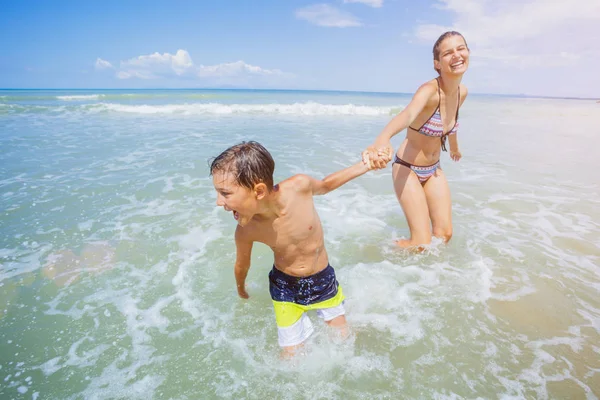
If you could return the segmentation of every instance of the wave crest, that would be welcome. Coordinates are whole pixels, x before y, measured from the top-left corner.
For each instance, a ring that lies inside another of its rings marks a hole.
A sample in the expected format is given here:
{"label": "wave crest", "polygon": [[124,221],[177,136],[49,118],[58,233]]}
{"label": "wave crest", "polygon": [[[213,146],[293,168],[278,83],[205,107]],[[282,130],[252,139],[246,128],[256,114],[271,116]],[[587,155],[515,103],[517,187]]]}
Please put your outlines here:
{"label": "wave crest", "polygon": [[91,100],[95,100],[100,98],[100,95],[96,94],[91,94],[93,95],[70,95],[56,96],[56,99],[60,100],[69,101],[74,101]]}
{"label": "wave crest", "polygon": [[130,105],[111,103],[103,103],[94,105],[94,109],[116,112],[142,114],[175,114],[190,115],[213,114],[269,114],[292,115],[350,115],[373,116],[389,115],[401,108],[393,106],[369,106],[349,104],[342,105],[324,104],[313,102],[282,104],[275,103],[267,104],[233,104],[211,103],[181,104],[151,105]]}

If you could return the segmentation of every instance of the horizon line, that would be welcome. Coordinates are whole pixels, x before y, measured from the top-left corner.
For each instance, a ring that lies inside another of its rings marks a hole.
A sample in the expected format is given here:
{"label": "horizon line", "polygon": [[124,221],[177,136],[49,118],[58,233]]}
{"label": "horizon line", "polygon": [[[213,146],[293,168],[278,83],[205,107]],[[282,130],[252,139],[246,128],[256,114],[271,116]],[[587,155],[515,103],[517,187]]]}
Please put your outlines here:
{"label": "horizon line", "polygon": [[[280,88],[276,89],[272,88],[220,88],[216,87],[190,88],[167,88],[165,87],[147,88],[70,88],[46,87],[48,88],[0,88],[0,91],[40,91],[45,90],[68,91],[86,91],[101,90],[106,91],[139,90],[168,90],[172,91],[179,90],[199,90],[248,91],[281,91],[304,92],[335,92],[352,93],[375,94],[398,95],[411,95],[414,93],[408,92],[376,91],[354,90],[318,89],[286,89]],[[496,96],[503,97],[526,98],[558,99],[571,100],[600,100],[600,97],[557,96],[529,94],[513,94],[487,93],[471,92],[470,95],[483,96]]]}

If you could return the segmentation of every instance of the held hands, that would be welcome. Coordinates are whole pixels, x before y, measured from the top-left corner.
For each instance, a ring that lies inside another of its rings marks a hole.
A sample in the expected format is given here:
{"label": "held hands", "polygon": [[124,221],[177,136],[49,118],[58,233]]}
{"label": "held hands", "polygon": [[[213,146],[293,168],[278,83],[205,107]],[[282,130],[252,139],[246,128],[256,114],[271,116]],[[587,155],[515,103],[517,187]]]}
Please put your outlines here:
{"label": "held hands", "polygon": [[393,148],[389,142],[386,144],[376,144],[366,149],[362,154],[362,160],[365,165],[371,169],[381,169],[385,168],[388,162],[392,160],[393,154]]}

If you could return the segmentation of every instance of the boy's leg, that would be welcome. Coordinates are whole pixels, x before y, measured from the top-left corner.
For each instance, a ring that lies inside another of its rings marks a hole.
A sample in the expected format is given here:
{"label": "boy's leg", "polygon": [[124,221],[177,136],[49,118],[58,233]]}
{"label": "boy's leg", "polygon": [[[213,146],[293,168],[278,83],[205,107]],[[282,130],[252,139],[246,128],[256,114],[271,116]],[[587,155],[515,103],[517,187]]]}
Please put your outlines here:
{"label": "boy's leg", "polygon": [[281,350],[281,358],[284,359],[290,359],[294,357],[298,352],[298,351],[304,347],[304,343],[294,346],[290,346],[282,347]]}
{"label": "boy's leg", "polygon": [[317,314],[324,320],[327,325],[331,327],[336,329],[338,337],[342,339],[346,339],[349,335],[349,331],[347,323],[345,316],[345,310],[343,304],[336,305],[338,306],[327,308],[317,310]]}
{"label": "boy's leg", "polygon": [[329,321],[325,321],[327,325],[328,325],[335,328],[346,328],[347,324],[346,320],[345,315],[341,315]]}
{"label": "boy's leg", "polygon": [[305,312],[307,307],[294,303],[296,291],[295,285],[296,277],[292,277],[287,275],[273,267],[269,275],[270,286],[269,287],[273,303],[278,332],[278,342],[282,350],[282,357],[287,358],[294,355],[297,351],[314,331],[312,324]]}
{"label": "boy's leg", "polygon": [[330,321],[325,321],[329,326],[335,328],[337,332],[337,337],[343,340],[347,339],[350,335],[350,331],[349,331],[345,315],[342,315],[337,317]]}
{"label": "boy's leg", "polygon": [[345,298],[343,292],[342,287],[338,284],[334,268],[329,265],[323,270],[321,278],[314,287],[327,288],[325,291],[330,297],[333,293],[333,297],[318,303],[313,304],[311,308],[316,309],[318,316],[322,318],[326,324],[336,330],[339,338],[346,339],[349,335],[345,313],[345,309],[343,303]]}
{"label": "boy's leg", "polygon": [[[274,301],[275,312],[277,321],[278,335],[278,342],[282,350],[282,358],[289,358],[297,353],[298,349],[302,348],[305,341],[312,335],[314,328],[310,320],[307,315],[301,307],[292,303],[282,303]],[[290,322],[295,320],[295,322]]]}

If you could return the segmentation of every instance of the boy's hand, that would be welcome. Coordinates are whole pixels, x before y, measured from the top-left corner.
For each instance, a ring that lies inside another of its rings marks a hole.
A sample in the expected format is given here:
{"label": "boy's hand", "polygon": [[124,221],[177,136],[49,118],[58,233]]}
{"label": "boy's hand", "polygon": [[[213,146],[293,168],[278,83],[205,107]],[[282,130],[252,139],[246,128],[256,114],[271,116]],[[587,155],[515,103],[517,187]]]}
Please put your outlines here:
{"label": "boy's hand", "polygon": [[370,159],[370,155],[368,150],[364,150],[366,151],[363,151],[361,157],[362,157],[362,161],[363,163],[367,168],[369,170],[373,169],[374,167]]}

